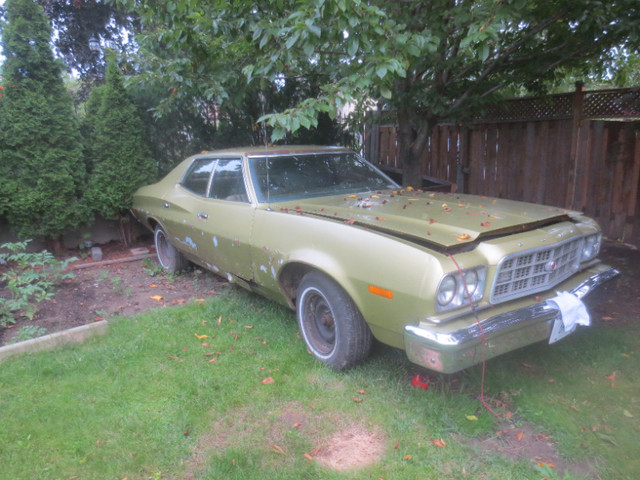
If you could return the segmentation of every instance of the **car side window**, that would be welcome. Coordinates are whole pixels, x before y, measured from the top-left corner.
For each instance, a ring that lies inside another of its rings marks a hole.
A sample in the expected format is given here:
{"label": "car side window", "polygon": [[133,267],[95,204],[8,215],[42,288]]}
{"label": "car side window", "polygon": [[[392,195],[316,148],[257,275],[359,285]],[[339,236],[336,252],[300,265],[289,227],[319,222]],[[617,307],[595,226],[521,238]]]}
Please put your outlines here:
{"label": "car side window", "polygon": [[202,196],[206,196],[210,178],[217,159],[206,158],[202,158],[194,161],[188,170],[181,182],[182,186],[194,193]]}
{"label": "car side window", "polygon": [[212,181],[209,195],[211,198],[239,202],[249,202],[243,177],[242,164],[242,159],[220,159],[215,169]]}

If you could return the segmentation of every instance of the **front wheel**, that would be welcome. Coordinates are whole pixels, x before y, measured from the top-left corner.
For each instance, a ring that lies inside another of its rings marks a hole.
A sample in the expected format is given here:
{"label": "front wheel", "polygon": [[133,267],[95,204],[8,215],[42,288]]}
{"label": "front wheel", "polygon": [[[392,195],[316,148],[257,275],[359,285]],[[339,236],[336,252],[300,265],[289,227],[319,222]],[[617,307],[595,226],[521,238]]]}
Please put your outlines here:
{"label": "front wheel", "polygon": [[166,232],[160,225],[157,225],[155,229],[154,236],[156,251],[159,263],[165,270],[171,273],[175,273],[185,269],[188,263],[184,257],[173,245],[170,241]]}
{"label": "front wheel", "polygon": [[337,283],[327,276],[317,271],[311,271],[304,276],[298,290],[297,305],[297,316],[299,327],[308,348],[315,357],[335,370],[342,370],[350,368],[361,362],[368,356],[372,342],[372,335],[359,310],[348,295]]}

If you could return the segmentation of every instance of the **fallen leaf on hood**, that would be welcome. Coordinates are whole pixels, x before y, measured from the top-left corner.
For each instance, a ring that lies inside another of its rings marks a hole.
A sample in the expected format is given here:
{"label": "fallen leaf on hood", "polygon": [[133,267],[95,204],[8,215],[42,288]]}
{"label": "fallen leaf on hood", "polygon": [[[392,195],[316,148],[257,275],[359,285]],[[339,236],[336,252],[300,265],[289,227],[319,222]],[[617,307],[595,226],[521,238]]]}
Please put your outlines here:
{"label": "fallen leaf on hood", "polygon": [[481,226],[486,227],[490,226],[491,225],[490,222],[483,222],[482,221]]}
{"label": "fallen leaf on hood", "polygon": [[457,237],[457,241],[464,241],[470,239],[471,237],[470,235],[465,233]]}
{"label": "fallen leaf on hood", "polygon": [[355,222],[355,220],[353,219],[348,219],[350,220],[345,220],[344,223],[349,225],[353,225]]}

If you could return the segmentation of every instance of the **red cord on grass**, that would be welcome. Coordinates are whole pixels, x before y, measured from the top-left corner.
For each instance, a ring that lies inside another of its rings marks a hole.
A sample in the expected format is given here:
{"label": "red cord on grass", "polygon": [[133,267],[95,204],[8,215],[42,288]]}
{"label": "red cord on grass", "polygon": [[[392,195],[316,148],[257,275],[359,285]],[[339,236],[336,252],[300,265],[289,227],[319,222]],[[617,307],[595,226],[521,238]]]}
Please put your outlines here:
{"label": "red cord on grass", "polygon": [[481,387],[480,402],[500,421],[502,421],[501,417],[488,405],[484,399],[484,386],[486,366],[485,351],[485,334],[474,306],[473,301],[467,287],[462,270],[455,258],[450,254],[446,254],[454,263],[460,275],[465,292],[481,333],[482,357],[482,370]]}

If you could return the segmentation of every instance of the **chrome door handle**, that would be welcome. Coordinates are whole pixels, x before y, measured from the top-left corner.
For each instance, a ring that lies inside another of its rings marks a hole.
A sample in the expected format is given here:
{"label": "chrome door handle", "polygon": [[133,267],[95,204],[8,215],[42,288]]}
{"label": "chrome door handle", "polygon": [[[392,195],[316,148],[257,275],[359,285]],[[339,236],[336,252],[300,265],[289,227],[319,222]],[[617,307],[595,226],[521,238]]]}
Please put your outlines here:
{"label": "chrome door handle", "polygon": [[198,213],[197,215],[199,219],[204,220],[208,219],[208,214],[204,213],[200,212],[202,213]]}

